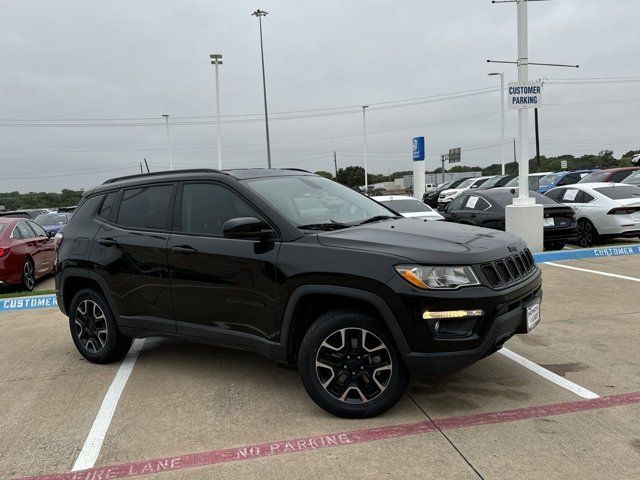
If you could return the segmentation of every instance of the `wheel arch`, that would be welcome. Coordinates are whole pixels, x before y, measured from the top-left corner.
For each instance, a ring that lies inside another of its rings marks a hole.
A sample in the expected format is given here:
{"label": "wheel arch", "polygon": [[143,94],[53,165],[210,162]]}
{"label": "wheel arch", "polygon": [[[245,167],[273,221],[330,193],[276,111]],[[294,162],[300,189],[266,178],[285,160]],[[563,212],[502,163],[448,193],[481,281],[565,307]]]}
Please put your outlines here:
{"label": "wheel arch", "polygon": [[325,312],[339,308],[348,308],[371,315],[381,321],[388,330],[401,354],[408,353],[410,349],[408,344],[395,316],[385,301],[374,293],[350,287],[327,285],[305,285],[297,288],[292,294],[286,307],[282,322],[280,343],[285,349],[288,361],[295,363],[297,356],[297,351],[304,335],[315,319]]}

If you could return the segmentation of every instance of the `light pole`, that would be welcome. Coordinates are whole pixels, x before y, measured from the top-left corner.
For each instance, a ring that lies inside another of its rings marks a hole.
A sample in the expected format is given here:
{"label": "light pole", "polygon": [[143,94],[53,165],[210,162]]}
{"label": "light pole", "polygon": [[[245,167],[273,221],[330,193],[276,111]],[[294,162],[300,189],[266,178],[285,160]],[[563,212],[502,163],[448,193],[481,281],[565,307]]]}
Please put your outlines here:
{"label": "light pole", "polygon": [[165,118],[166,126],[166,132],[168,149],[169,157],[169,170],[173,170],[173,166],[172,147],[169,126],[169,114],[164,114],[161,116]]}
{"label": "light pole", "polygon": [[366,105],[362,105],[363,121],[363,137],[364,159],[364,163],[365,185],[365,194],[369,195],[368,194],[368,169],[367,146],[366,123],[366,109],[370,106]]}
{"label": "light pole", "polygon": [[505,121],[504,90],[504,72],[493,72],[487,75],[492,76],[500,75],[501,85],[501,143],[501,173],[504,177],[505,173],[505,153],[504,149],[505,137]]}
{"label": "light pole", "polygon": [[264,56],[263,47],[262,26],[261,21],[262,17],[267,15],[268,12],[258,9],[251,14],[257,17],[259,21],[261,56],[262,68],[263,90],[264,102],[265,120],[266,132],[267,150],[268,168],[271,168],[270,137],[269,132],[268,116],[267,103],[266,84],[265,73]]}
{"label": "light pole", "polygon": [[221,170],[222,168],[221,141],[220,107],[219,82],[218,66],[222,64],[222,54],[211,54],[210,57],[211,62],[215,67],[215,78],[216,100],[217,133],[217,145],[218,165],[218,169]]}

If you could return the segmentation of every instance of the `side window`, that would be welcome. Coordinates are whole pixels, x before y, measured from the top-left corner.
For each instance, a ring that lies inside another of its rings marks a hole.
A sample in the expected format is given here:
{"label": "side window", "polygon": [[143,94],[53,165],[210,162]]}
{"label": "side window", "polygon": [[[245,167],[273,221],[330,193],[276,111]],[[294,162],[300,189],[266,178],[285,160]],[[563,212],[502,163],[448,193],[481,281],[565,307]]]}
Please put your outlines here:
{"label": "side window", "polygon": [[222,236],[223,226],[227,220],[240,217],[253,217],[260,218],[259,214],[234,192],[220,185],[211,183],[193,183],[183,185],[180,218],[180,231],[185,233],[218,236]]}
{"label": "side window", "polygon": [[595,198],[589,194],[581,190],[577,197],[576,201],[579,203],[588,203],[594,200],[595,200]]}
{"label": "side window", "polygon": [[34,232],[33,232],[25,222],[21,222],[16,225],[15,233],[16,231],[19,235],[19,238],[26,239],[34,238],[35,236]]}
{"label": "side window", "polygon": [[43,228],[37,224],[33,222],[29,221],[25,222],[28,224],[35,233],[36,237],[46,237],[48,236]]}
{"label": "side window", "polygon": [[447,209],[449,211],[456,211],[461,210],[463,205],[464,205],[466,200],[469,196],[462,196],[458,197],[451,201],[448,206]]}
{"label": "side window", "polygon": [[563,196],[566,189],[555,189],[549,192],[545,195],[552,199],[556,201],[561,202]]}
{"label": "side window", "polygon": [[563,194],[560,200],[563,203],[577,203],[577,198],[578,194],[580,191],[574,188],[567,188],[569,189],[565,189]]}
{"label": "side window", "polygon": [[106,196],[104,201],[98,212],[97,216],[104,220],[110,220],[116,198],[117,198],[118,192],[109,192]]}
{"label": "side window", "polygon": [[576,183],[581,179],[580,175],[576,174],[569,174],[564,177],[558,182],[558,186],[575,184]]}
{"label": "side window", "polygon": [[149,229],[154,230],[159,230],[168,229],[168,221],[171,210],[172,195],[174,187],[171,185],[162,185],[158,186],[150,186],[138,188],[133,188],[125,190],[121,200],[116,223],[122,226],[145,230]]}
{"label": "side window", "polygon": [[483,198],[475,195],[471,195],[467,197],[464,208],[466,210],[482,211],[490,208],[490,204]]}

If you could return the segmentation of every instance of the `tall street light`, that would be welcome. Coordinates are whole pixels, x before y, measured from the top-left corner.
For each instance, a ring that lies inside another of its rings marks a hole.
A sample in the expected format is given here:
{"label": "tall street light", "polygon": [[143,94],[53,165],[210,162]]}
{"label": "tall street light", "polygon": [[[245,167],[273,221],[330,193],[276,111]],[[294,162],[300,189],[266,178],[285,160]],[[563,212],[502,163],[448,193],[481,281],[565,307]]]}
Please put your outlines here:
{"label": "tall street light", "polygon": [[221,170],[222,168],[221,141],[220,107],[219,82],[218,66],[222,64],[222,54],[211,54],[210,57],[211,62],[215,67],[215,78],[216,100],[217,133],[217,145],[218,165],[218,169]]}
{"label": "tall street light", "polygon": [[366,105],[362,105],[363,121],[363,137],[364,159],[364,163],[365,185],[365,194],[368,195],[368,169],[367,146],[366,122],[366,109],[370,106]]}
{"label": "tall street light", "polygon": [[488,74],[490,76],[494,76],[499,75],[501,82],[501,145],[501,173],[504,177],[505,173],[505,150],[504,152],[505,144],[505,122],[504,87],[504,72],[493,72]]}
{"label": "tall street light", "polygon": [[261,21],[262,17],[267,15],[268,12],[258,9],[251,14],[257,17],[259,21],[260,41],[261,52],[262,72],[263,86],[264,104],[265,118],[266,134],[267,148],[268,168],[271,168],[270,138],[269,133],[267,102],[266,85],[265,74],[264,55],[263,48],[262,25]]}
{"label": "tall street light", "polygon": [[173,170],[173,165],[172,146],[169,127],[169,114],[164,114],[161,116],[165,118],[166,126],[166,130],[167,142],[169,157],[169,170]]}

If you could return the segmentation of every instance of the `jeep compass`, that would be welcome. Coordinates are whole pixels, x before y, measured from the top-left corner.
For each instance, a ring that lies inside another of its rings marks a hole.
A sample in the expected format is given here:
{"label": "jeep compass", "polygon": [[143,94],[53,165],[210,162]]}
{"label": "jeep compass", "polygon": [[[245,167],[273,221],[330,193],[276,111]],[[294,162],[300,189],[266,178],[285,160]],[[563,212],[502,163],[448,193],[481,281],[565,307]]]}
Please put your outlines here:
{"label": "jeep compass", "polygon": [[93,363],[115,362],[126,354],[134,338],[160,336],[246,350],[298,368],[305,390],[320,407],[337,416],[356,418],[376,416],[394,405],[404,392],[410,372],[433,377],[457,371],[498,350],[512,335],[529,332],[540,321],[541,273],[521,238],[496,230],[404,217],[371,199],[334,181],[299,170],[246,169],[225,171],[191,170],[152,173],[114,179],[86,192],[71,220],[56,238],[56,293],[61,311],[68,316],[71,337],[82,356]]}

